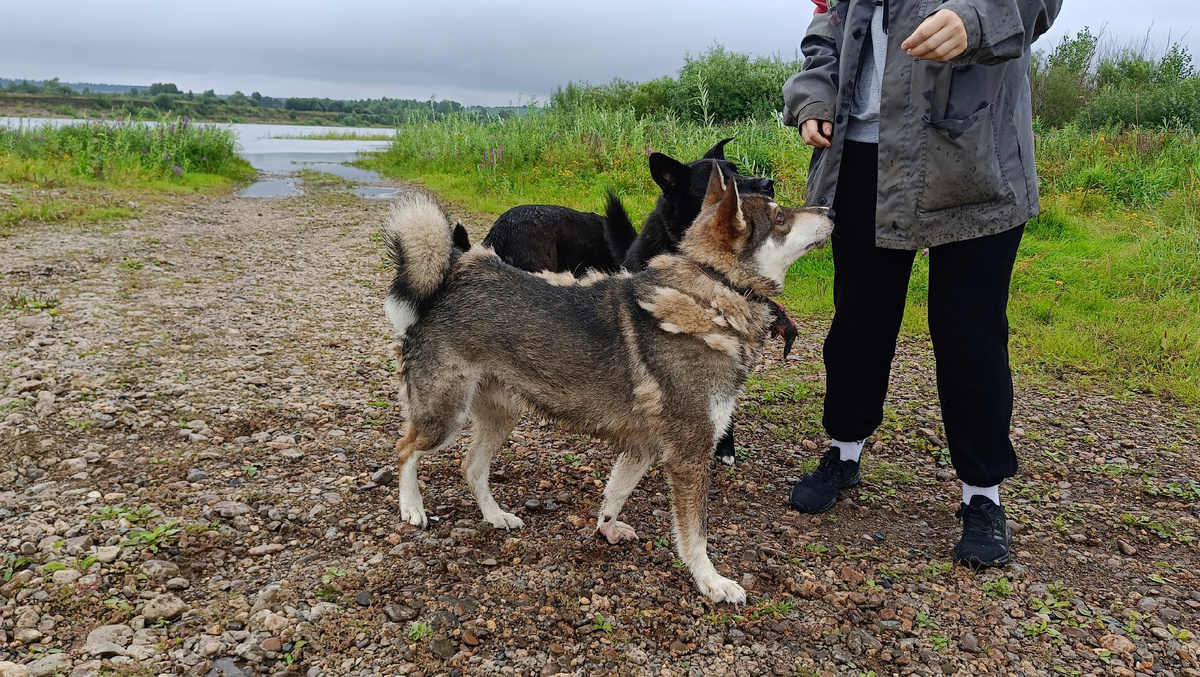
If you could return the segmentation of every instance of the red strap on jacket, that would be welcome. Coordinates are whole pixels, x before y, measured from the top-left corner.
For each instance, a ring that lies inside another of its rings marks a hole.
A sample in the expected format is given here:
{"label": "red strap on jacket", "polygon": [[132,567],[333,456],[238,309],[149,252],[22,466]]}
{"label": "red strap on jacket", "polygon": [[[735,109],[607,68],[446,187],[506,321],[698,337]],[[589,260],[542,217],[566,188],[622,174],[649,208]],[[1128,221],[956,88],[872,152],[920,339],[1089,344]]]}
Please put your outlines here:
{"label": "red strap on jacket", "polygon": [[811,0],[816,5],[816,9],[814,10],[814,14],[824,14],[828,12],[828,8],[826,0]]}

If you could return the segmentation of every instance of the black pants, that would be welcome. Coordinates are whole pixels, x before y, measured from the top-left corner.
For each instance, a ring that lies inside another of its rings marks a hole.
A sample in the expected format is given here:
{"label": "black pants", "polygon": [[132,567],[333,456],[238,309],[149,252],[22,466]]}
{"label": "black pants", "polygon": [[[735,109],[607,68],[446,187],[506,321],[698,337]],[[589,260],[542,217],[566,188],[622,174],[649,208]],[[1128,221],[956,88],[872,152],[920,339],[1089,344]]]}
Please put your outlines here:
{"label": "black pants", "polygon": [[[960,479],[974,486],[991,486],[1016,473],[1017,461],[1009,436],[1014,392],[1008,358],[1008,323],[1006,311],[1011,274],[1024,227],[1017,227],[1002,233],[933,247],[929,251],[928,316],[936,363],[937,386],[952,462]],[[901,324],[915,251],[883,249],[875,246],[875,222],[877,145],[846,141],[835,201],[835,227],[832,238],[835,314],[824,347],[827,384],[823,423],[831,438],[850,441],[868,438],[882,421],[891,365]]]}

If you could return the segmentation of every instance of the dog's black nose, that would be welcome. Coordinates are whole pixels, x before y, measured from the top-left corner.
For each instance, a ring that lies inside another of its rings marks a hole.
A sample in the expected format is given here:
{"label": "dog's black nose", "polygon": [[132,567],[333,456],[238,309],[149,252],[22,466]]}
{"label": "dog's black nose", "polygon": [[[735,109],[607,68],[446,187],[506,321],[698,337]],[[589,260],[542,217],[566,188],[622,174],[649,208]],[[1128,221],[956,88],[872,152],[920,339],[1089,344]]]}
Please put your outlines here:
{"label": "dog's black nose", "polygon": [[759,180],[761,192],[774,197],[774,181],[770,178],[763,178]]}

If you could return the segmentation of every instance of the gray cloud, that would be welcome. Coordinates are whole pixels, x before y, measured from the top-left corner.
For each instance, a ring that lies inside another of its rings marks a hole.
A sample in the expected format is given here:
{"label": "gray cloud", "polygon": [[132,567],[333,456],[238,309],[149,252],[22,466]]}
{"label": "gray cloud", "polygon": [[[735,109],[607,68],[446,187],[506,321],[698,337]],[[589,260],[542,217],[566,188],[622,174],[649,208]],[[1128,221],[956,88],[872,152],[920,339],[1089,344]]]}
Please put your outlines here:
{"label": "gray cloud", "polygon": [[[449,98],[472,104],[501,105],[533,94],[543,99],[558,85],[573,80],[606,82],[614,77],[643,80],[677,72],[685,52],[700,53],[716,40],[737,51],[792,56],[810,19],[813,5],[805,0],[764,0],[752,4],[698,0],[651,3],[620,0],[605,2],[435,0],[392,2],[207,2],[188,5],[147,1],[101,3],[66,0],[50,4],[26,2],[6,10],[6,36],[0,48],[0,76],[132,84],[171,81],[188,90],[255,91],[277,96]],[[1109,35],[1132,38],[1150,32],[1152,44],[1164,44],[1169,30],[1177,39],[1193,26],[1200,28],[1200,8],[1194,0],[1165,0],[1134,6],[1118,0],[1067,0],[1060,22],[1039,46],[1047,46],[1087,25],[1106,25]],[[1196,35],[1188,31],[1184,41],[1197,51]]]}

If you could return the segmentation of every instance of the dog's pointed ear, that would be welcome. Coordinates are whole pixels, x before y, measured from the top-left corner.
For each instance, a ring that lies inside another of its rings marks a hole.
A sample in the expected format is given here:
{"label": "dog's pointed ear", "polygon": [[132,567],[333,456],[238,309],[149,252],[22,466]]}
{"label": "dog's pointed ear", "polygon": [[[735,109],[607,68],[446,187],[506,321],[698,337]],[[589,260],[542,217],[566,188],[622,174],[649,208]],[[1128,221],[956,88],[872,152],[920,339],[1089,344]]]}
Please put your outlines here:
{"label": "dog's pointed ear", "polygon": [[[735,177],[731,176],[725,181],[723,194],[717,206],[713,221],[718,235],[731,244],[743,236],[747,226],[741,212],[741,200],[737,190]],[[710,179],[710,186],[714,183]]]}
{"label": "dog's pointed ear", "polygon": [[702,159],[725,160],[724,147],[727,143],[734,139],[731,137],[719,141],[704,155]]}
{"label": "dog's pointed ear", "polygon": [[708,208],[720,202],[725,193],[725,184],[724,177],[717,162],[711,162],[711,170],[705,196],[702,205],[702,209]]}
{"label": "dog's pointed ear", "polygon": [[689,168],[684,164],[664,154],[655,152],[649,156],[649,166],[653,179],[664,192],[675,192],[682,189],[689,181]]}
{"label": "dog's pointed ear", "polygon": [[455,248],[462,252],[470,251],[471,246],[468,234],[460,219],[453,228],[453,243]]}

